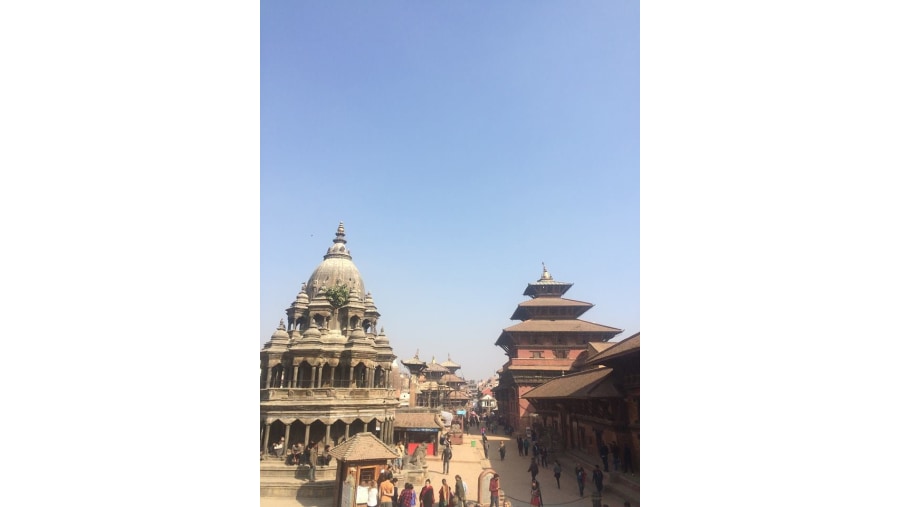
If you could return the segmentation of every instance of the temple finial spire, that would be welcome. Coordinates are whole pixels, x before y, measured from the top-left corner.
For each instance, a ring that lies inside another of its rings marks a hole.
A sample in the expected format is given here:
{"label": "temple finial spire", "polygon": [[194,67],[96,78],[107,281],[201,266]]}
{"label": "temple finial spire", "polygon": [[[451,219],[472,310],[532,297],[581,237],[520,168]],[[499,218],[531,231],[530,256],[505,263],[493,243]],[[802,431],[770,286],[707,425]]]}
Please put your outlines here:
{"label": "temple finial spire", "polygon": [[543,272],[542,270],[541,280],[552,280],[552,277],[548,271],[544,262],[542,260],[542,264]]}

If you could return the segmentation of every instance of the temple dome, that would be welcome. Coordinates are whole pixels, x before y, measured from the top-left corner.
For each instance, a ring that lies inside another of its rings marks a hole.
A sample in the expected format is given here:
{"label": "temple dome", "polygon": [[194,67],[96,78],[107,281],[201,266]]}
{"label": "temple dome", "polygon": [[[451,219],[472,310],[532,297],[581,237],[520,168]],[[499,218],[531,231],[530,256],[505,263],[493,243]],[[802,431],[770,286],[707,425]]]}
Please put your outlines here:
{"label": "temple dome", "polygon": [[365,294],[365,286],[358,269],[353,262],[346,245],[343,222],[340,222],[332,245],[328,250],[321,263],[314,270],[307,281],[307,291],[311,297],[315,297],[320,289],[324,287],[332,287],[343,284],[360,294]]}

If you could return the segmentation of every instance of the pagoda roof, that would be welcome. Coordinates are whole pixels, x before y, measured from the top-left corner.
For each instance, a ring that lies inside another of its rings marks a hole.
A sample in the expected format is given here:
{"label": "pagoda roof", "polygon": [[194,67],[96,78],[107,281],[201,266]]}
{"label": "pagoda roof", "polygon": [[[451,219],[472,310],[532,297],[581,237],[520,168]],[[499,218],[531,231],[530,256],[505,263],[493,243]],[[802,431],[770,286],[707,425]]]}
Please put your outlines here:
{"label": "pagoda roof", "polygon": [[560,377],[536,387],[521,397],[527,399],[565,398],[580,399],[612,397],[617,397],[623,395],[613,384],[611,374],[614,371],[610,368],[599,368]]}
{"label": "pagoda roof", "polygon": [[397,459],[400,455],[395,450],[386,444],[370,432],[362,432],[355,435],[348,440],[330,449],[329,454],[337,459],[344,461],[366,461],[386,459]]}
{"label": "pagoda roof", "polygon": [[440,364],[445,367],[449,369],[454,368],[458,368],[462,366],[452,361],[449,354],[448,355],[448,359]]}
{"label": "pagoda roof", "polygon": [[532,309],[537,308],[563,307],[574,308],[578,310],[576,317],[581,315],[591,309],[594,305],[590,303],[557,297],[538,297],[519,304],[510,319],[513,320],[526,320],[530,318],[550,318],[553,316],[533,316]]}
{"label": "pagoda roof", "polygon": [[504,329],[504,333],[511,332],[550,332],[554,331],[571,332],[583,332],[620,333],[622,330],[578,319],[551,320],[535,319],[531,319]]}
{"label": "pagoda roof", "polygon": [[397,412],[395,415],[394,424],[394,428],[443,428],[443,424],[438,424],[435,420],[435,414],[431,413],[409,413]]}
{"label": "pagoda roof", "polygon": [[633,352],[639,351],[640,347],[640,332],[639,332],[621,341],[612,343],[611,346],[600,351],[595,355],[589,358],[587,362],[592,364],[619,357]]}

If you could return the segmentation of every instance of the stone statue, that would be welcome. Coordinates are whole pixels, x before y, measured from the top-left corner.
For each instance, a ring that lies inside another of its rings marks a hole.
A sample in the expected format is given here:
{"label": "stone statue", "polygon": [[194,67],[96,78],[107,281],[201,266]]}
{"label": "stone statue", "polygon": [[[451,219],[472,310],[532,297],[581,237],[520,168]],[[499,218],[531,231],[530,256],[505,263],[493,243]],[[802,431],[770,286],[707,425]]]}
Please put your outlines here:
{"label": "stone statue", "polygon": [[425,445],[419,444],[416,449],[412,455],[409,461],[409,465],[417,469],[421,468],[425,465],[426,461],[426,456],[427,450]]}

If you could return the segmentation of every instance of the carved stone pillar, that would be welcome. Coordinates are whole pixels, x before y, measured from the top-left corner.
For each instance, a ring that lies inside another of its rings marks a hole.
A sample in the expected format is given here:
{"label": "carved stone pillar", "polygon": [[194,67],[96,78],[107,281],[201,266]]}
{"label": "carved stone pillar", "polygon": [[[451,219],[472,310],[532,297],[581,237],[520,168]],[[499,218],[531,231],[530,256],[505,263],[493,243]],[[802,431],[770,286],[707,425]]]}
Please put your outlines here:
{"label": "carved stone pillar", "polygon": [[289,423],[285,425],[285,440],[284,447],[283,451],[285,456],[287,456],[289,452],[290,448],[290,430],[291,424]]}
{"label": "carved stone pillar", "polygon": [[310,425],[306,423],[305,433],[304,444],[304,448],[308,448],[310,436]]}
{"label": "carved stone pillar", "polygon": [[291,380],[291,387],[294,388],[299,387],[298,379],[299,371],[299,365],[294,365],[292,369],[293,372]]}
{"label": "carved stone pillar", "polygon": [[267,459],[269,455],[269,445],[270,427],[270,423],[267,422],[265,425],[263,441],[263,453],[264,459]]}

